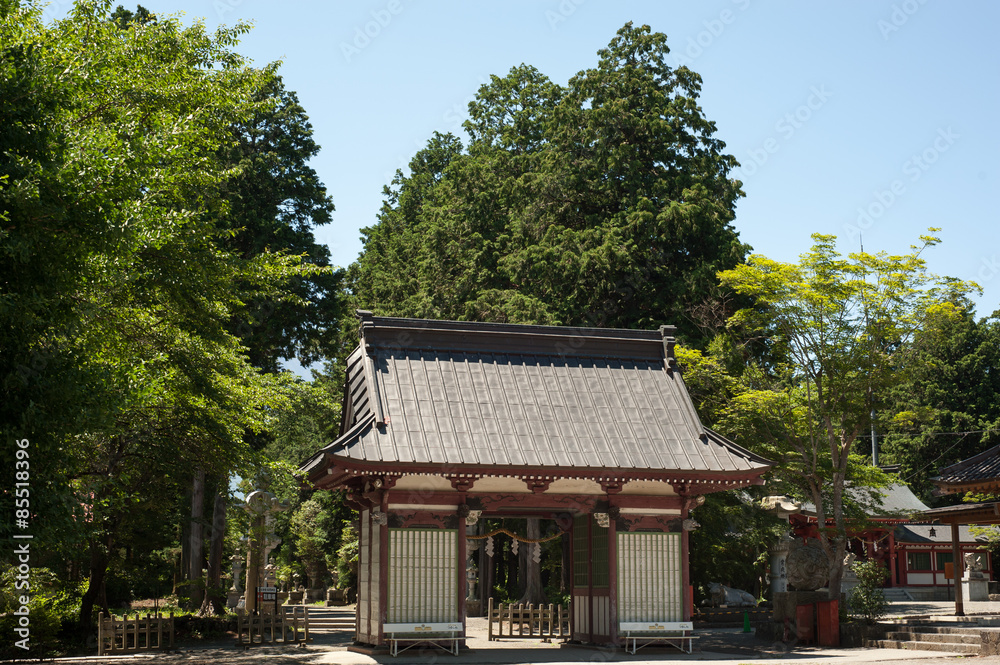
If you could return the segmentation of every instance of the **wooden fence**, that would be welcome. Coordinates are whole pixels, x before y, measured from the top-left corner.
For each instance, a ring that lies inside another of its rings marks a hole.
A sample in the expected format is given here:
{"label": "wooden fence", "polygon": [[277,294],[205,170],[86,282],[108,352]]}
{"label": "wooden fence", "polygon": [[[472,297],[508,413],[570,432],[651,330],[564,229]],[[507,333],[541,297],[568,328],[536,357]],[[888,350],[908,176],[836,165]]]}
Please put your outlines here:
{"label": "wooden fence", "polygon": [[282,606],[277,614],[264,614],[249,616],[239,616],[237,620],[237,646],[247,646],[265,644],[281,644],[309,642],[308,606]]}
{"label": "wooden fence", "polygon": [[535,606],[531,604],[500,604],[495,606],[491,597],[488,607],[489,630],[488,639],[494,641],[503,638],[519,638],[550,639],[555,638],[570,639],[570,608],[552,604]]}
{"label": "wooden fence", "polygon": [[98,623],[98,655],[122,653],[161,649],[174,649],[174,618],[172,613],[166,618],[159,615],[142,617],[137,613],[134,618],[117,619],[113,616],[106,618],[101,611]]}

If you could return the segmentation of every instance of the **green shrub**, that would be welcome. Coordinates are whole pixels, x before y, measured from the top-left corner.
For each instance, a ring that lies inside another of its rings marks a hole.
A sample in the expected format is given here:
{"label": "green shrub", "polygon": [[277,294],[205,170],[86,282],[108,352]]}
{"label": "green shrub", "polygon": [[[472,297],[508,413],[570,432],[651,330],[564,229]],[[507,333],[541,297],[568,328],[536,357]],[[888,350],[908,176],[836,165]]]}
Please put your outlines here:
{"label": "green shrub", "polygon": [[[63,585],[51,570],[44,568],[32,568],[27,579],[19,579],[18,569],[8,564],[0,575],[0,659],[29,658],[34,659],[64,654],[68,648],[67,639],[75,635],[81,597],[87,585]],[[17,628],[27,632],[27,643],[21,642],[25,635],[18,634]],[[29,646],[28,651],[18,646],[18,641]],[[26,605],[21,603],[22,597],[28,601]]]}
{"label": "green shrub", "polygon": [[850,593],[848,602],[850,606],[852,615],[870,624],[874,623],[885,616],[888,605],[881,586],[889,573],[880,561],[873,560],[854,562],[853,569],[858,579],[858,584]]}
{"label": "green shrub", "polygon": [[342,533],[341,544],[337,551],[336,568],[338,572],[337,588],[352,588],[356,587],[359,543],[357,533],[352,524],[346,523]]}

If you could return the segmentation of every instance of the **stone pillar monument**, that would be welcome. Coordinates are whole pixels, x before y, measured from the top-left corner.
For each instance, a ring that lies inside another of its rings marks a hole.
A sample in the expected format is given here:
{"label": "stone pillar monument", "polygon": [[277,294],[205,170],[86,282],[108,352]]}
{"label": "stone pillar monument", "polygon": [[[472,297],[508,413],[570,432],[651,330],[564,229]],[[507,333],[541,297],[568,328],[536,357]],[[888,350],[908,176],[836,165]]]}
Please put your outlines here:
{"label": "stone pillar monument", "polygon": [[232,565],[232,585],[228,591],[227,596],[227,608],[234,609],[237,607],[239,599],[243,592],[242,585],[243,583],[242,574],[244,566],[242,556],[238,554],[234,554],[231,559]]}
{"label": "stone pillar monument", "polygon": [[769,549],[770,559],[770,563],[769,580],[773,599],[775,593],[783,593],[788,590],[787,573],[787,558],[792,540],[786,533],[779,541]]}
{"label": "stone pillar monument", "polygon": [[[788,591],[788,582],[787,559],[793,540],[786,532],[779,541],[770,548],[770,587],[772,600],[777,593],[784,593]],[[775,514],[779,519],[789,522],[790,515],[797,513],[801,507],[801,503],[793,501],[786,496],[771,496],[763,498],[761,504],[764,509]]]}
{"label": "stone pillar monument", "polygon": [[245,609],[248,614],[257,610],[256,588],[262,585],[263,563],[270,552],[280,541],[273,533],[269,533],[270,519],[271,513],[287,509],[287,505],[282,504],[272,493],[261,490],[256,490],[247,496],[244,508],[251,513],[251,524],[248,542],[248,558],[246,574]]}
{"label": "stone pillar monument", "polygon": [[972,601],[989,601],[988,581],[982,571],[982,566],[977,555],[971,552],[964,555],[965,572],[962,578],[962,592],[965,600]]}

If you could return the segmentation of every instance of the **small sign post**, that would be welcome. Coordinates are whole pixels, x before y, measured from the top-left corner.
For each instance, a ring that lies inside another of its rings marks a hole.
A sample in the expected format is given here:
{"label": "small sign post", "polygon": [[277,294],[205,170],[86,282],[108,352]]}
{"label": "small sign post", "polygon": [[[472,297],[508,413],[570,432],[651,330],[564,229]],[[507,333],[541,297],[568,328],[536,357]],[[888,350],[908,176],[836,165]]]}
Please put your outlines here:
{"label": "small sign post", "polygon": [[274,614],[277,614],[277,587],[256,587],[256,591],[257,607],[262,609],[265,603],[269,602],[273,604],[273,610]]}

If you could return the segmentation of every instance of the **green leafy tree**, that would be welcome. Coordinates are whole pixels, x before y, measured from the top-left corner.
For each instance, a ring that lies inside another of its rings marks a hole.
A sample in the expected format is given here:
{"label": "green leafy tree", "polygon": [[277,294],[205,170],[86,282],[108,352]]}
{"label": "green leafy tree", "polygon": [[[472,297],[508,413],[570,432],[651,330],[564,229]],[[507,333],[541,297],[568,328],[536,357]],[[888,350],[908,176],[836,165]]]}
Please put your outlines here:
{"label": "green leafy tree", "polygon": [[232,250],[227,186],[239,169],[222,158],[237,139],[233,126],[263,113],[262,91],[272,84],[272,71],[253,68],[232,50],[247,25],[207,33],[201,23],[185,28],[174,18],[127,22],[124,28],[110,18],[110,3],[80,1],[65,20],[43,26],[38,4],[4,5],[0,18],[3,117],[17,120],[0,138],[0,162],[7,180],[0,197],[4,226],[0,234],[0,316],[3,435],[31,440],[33,533],[55,557],[82,549],[90,584],[81,601],[80,618],[87,623],[104,590],[107,570],[119,547],[140,529],[159,492],[175,496],[189,485],[194,468],[220,478],[256,467],[256,459],[243,434],[267,428],[269,414],[283,399],[279,384],[250,365],[241,339],[230,331],[231,321],[246,316],[248,302],[300,300],[287,284],[325,270],[302,264],[301,257],[278,251],[242,256]]}
{"label": "green leafy tree", "polygon": [[768,551],[788,529],[787,523],[764,511],[744,493],[721,492],[706,495],[704,504],[693,510],[692,516],[701,526],[690,534],[690,560],[691,582],[701,598],[708,597],[708,584],[718,582],[731,587],[745,590],[759,598],[767,591],[764,582]]}
{"label": "green leafy tree", "polygon": [[938,505],[958,497],[935,497],[930,479],[941,468],[972,456],[1000,443],[1000,321],[995,316],[976,321],[972,303],[962,297],[929,309],[924,327],[915,334],[906,351],[913,356],[912,369],[906,380],[891,388],[885,416],[879,418],[879,429],[884,435],[880,448],[881,459],[902,465],[900,475],[908,480],[927,504]]}
{"label": "green leafy tree", "polygon": [[704,332],[726,319],[715,314],[726,307],[715,273],[741,263],[747,251],[731,225],[740,189],[729,173],[737,164],[698,105],[702,79],[689,69],[668,67],[666,36],[628,23],[599,55],[598,66],[579,72],[563,88],[524,64],[483,86],[469,107],[468,149],[455,136],[436,134],[411,162],[409,175],[396,174],[376,225],[363,230],[364,251],[351,269],[351,288],[358,305],[385,314],[473,320],[650,328],[667,321],[678,324],[686,337],[704,343]]}
{"label": "green leafy tree", "polygon": [[877,501],[878,488],[890,480],[859,457],[854,449],[870,429],[872,411],[884,411],[884,399],[893,385],[903,380],[915,363],[908,346],[917,332],[926,327],[929,312],[972,285],[929,275],[921,252],[939,241],[931,236],[921,237],[922,245],[903,255],[856,253],[844,258],[835,251],[835,237],[816,234],[814,247],[794,265],[752,255],[746,264],[720,274],[723,284],[754,299],[758,308],[738,311],[731,322],[769,336],[786,353],[786,361],[767,369],[748,368],[719,418],[720,429],[756,446],[756,451],[779,463],[775,473],[793,493],[814,503],[819,525],[831,525],[820,530],[820,540],[830,562],[830,597],[839,597],[848,521],[863,514],[863,506],[844,494],[849,482],[857,492],[870,487],[868,499]]}

